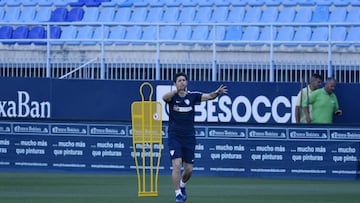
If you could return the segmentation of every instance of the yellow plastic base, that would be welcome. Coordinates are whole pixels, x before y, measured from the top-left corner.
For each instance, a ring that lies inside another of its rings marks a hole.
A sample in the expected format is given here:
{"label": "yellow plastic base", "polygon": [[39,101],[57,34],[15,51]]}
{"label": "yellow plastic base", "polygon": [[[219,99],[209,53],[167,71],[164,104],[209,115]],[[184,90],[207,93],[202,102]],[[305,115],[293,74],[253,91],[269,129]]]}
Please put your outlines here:
{"label": "yellow plastic base", "polygon": [[158,192],[138,192],[138,196],[141,197],[145,197],[158,196]]}

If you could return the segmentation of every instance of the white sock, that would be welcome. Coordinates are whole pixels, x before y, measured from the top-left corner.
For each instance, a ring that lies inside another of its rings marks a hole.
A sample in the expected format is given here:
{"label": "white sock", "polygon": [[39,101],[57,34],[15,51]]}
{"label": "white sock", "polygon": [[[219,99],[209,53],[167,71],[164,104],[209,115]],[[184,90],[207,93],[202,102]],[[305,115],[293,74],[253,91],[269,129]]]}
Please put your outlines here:
{"label": "white sock", "polygon": [[181,194],[181,190],[179,189],[177,190],[175,190],[176,196],[180,194]]}
{"label": "white sock", "polygon": [[181,179],[180,184],[181,189],[182,188],[186,187],[186,183],[184,183]]}

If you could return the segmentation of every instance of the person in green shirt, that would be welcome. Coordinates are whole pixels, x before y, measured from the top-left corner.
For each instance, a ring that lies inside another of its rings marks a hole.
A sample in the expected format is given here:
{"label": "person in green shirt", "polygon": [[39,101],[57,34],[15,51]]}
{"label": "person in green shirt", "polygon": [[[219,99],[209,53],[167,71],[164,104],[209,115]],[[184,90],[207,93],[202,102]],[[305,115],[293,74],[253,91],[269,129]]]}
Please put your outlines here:
{"label": "person in green shirt", "polygon": [[306,117],[304,111],[304,107],[307,106],[309,106],[309,111],[311,112],[311,105],[310,107],[309,104],[302,105],[303,101],[307,100],[310,94],[317,89],[318,89],[321,87],[322,81],[322,76],[316,73],[314,74],[313,74],[308,85],[300,90],[297,96],[295,111],[295,115],[296,123],[306,123]]}
{"label": "person in green shirt", "polygon": [[333,78],[328,78],[325,83],[325,87],[314,91],[309,97],[307,100],[303,101],[303,104],[308,104],[312,105],[312,109],[310,114],[309,107],[307,105],[304,109],[305,114],[307,123],[327,124],[331,124],[333,121],[333,115],[342,115],[342,110],[340,110],[337,98],[334,92],[336,85],[336,80]]}

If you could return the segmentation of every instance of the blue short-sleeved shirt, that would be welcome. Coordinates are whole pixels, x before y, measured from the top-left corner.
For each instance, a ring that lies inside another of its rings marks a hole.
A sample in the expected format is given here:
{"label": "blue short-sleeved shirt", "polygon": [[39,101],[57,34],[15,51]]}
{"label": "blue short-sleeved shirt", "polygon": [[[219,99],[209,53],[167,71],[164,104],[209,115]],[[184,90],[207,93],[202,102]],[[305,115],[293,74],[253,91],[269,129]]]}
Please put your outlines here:
{"label": "blue short-sleeved shirt", "polygon": [[182,97],[177,94],[168,102],[169,108],[169,126],[168,128],[169,136],[176,136],[180,137],[185,136],[194,136],[195,132],[194,128],[195,106],[195,104],[200,103],[201,99],[202,93],[198,92],[192,92],[188,91],[187,95],[184,97]]}

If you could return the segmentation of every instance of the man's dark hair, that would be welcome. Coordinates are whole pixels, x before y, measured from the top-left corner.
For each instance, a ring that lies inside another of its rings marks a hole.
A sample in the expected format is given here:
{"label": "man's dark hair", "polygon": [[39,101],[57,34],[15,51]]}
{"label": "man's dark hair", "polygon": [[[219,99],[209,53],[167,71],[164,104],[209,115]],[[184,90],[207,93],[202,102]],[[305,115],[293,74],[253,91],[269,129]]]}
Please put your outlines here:
{"label": "man's dark hair", "polygon": [[180,73],[176,73],[173,79],[174,83],[176,82],[177,78],[181,76],[185,77],[186,80],[188,80],[188,79],[187,75],[183,72],[178,72]]}
{"label": "man's dark hair", "polygon": [[319,79],[323,80],[322,76],[320,74],[316,73],[315,72],[312,76],[313,79]]}

